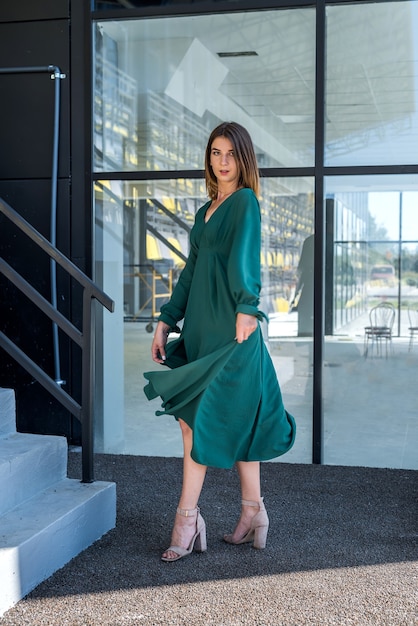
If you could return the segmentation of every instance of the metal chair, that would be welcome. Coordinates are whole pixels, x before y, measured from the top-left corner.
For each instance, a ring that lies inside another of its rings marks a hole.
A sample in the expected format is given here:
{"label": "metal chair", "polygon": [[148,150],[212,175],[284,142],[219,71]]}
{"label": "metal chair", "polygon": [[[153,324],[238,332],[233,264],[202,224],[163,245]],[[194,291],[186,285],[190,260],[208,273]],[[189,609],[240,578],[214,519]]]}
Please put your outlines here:
{"label": "metal chair", "polygon": [[376,352],[377,356],[382,355],[382,343],[385,342],[385,354],[387,359],[388,353],[388,345],[392,348],[392,332],[396,311],[392,304],[383,302],[372,308],[369,314],[370,325],[365,328],[365,336],[364,355],[367,359],[370,344],[371,353],[376,345]]}
{"label": "metal chair", "polygon": [[408,311],[409,322],[410,324],[409,328],[410,336],[409,347],[409,351],[411,351],[413,346],[414,338],[415,334],[418,333],[418,309],[413,309],[409,308]]}

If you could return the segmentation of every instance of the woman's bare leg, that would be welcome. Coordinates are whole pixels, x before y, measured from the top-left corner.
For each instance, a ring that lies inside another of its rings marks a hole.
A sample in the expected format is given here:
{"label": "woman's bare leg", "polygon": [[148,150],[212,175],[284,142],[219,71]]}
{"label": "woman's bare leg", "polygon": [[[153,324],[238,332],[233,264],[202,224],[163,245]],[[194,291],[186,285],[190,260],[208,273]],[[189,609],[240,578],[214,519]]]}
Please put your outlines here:
{"label": "woman's bare leg", "polygon": [[183,480],[181,496],[179,503],[179,507],[185,509],[193,509],[197,506],[205,478],[207,467],[197,463],[192,459],[191,454],[193,435],[191,428],[182,420],[179,420],[182,432],[184,453],[183,462]]}
{"label": "woman's bare leg", "polygon": [[[257,460],[256,462],[237,462],[237,468],[241,485],[241,492],[242,500],[246,500],[258,503],[261,498],[260,475],[260,464]],[[242,505],[241,510],[241,515],[237,525],[231,536],[232,541],[237,541],[246,535],[250,527],[252,518],[258,513],[258,508],[253,506]]]}
{"label": "woman's bare leg", "polygon": [[[183,462],[183,479],[181,495],[178,506],[182,509],[192,510],[197,507],[198,502],[206,474],[207,467],[197,463],[191,458],[192,440],[192,430],[183,420],[179,420],[182,433],[184,453]],[[196,516],[186,517],[176,513],[175,523],[172,534],[171,540],[171,544],[185,548],[189,547],[192,538],[195,532],[196,524]],[[176,554],[168,550],[162,556],[165,558],[174,558]]]}
{"label": "woman's bare leg", "polygon": [[255,461],[253,462],[237,462],[237,468],[241,484],[241,492],[243,500],[259,501],[261,496],[260,477],[260,461]]}

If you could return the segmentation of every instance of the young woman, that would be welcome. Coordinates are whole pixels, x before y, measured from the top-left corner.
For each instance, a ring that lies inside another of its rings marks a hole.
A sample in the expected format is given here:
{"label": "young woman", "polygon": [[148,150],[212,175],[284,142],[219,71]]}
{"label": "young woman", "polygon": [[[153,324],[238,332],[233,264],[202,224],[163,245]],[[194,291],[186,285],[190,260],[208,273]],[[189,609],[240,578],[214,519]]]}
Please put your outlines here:
{"label": "young woman", "polygon": [[[259,202],[259,174],[252,141],[246,129],[234,122],[225,122],[214,129],[209,137],[205,158],[205,175],[209,201],[198,210],[190,238],[190,254],[169,302],[162,307],[151,348],[153,360],[171,369],[145,373],[148,384],[144,389],[148,398],[162,397],[164,413],[173,414],[180,424],[184,444],[183,482],[170,545],[161,557],[165,561],[175,561],[191,553],[194,548],[202,551],[206,549],[206,527],[197,505],[208,466],[230,468],[236,463],[240,479],[242,501],[241,516],[234,531],[224,536],[225,541],[234,545],[252,541],[255,548],[265,548],[269,522],[260,491],[260,461],[275,458],[289,450],[293,444],[295,433],[294,418],[285,411],[275,370],[263,340],[259,323],[265,315],[259,311],[261,227]],[[184,322],[180,338],[167,343],[169,333],[182,318]]]}

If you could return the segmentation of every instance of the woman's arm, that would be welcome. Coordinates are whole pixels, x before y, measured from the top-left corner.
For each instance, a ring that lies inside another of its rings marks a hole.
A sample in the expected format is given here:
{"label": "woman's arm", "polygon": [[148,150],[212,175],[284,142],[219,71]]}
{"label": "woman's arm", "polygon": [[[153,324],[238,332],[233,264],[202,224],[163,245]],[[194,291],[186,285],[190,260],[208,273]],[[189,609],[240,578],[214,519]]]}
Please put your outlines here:
{"label": "woman's arm", "polygon": [[186,306],[192,278],[194,270],[196,254],[194,250],[191,250],[187,262],[180,275],[177,283],[173,291],[169,302],[162,306],[151,348],[152,359],[158,363],[164,363],[166,359],[165,347],[167,342],[170,329],[175,328],[178,321],[183,318]]}
{"label": "woman's arm", "polygon": [[236,336],[235,338],[238,343],[241,343],[249,338],[250,335],[257,329],[258,323],[257,318],[252,315],[241,313],[237,313],[236,318]]}
{"label": "woman's arm", "polygon": [[166,358],[165,347],[167,342],[170,326],[160,320],[157,324],[156,330],[153,339],[151,350],[152,359],[156,362],[161,364],[165,362]]}
{"label": "woman's arm", "polygon": [[170,330],[176,327],[178,321],[183,319],[189,295],[190,288],[193,276],[197,254],[197,247],[192,237],[190,239],[190,252],[188,258],[170,298],[169,302],[161,307],[160,314],[153,340],[151,348],[151,352],[153,360],[158,363],[164,363],[166,359],[166,355],[165,348]]}
{"label": "woman's arm", "polygon": [[192,278],[193,276],[197,251],[192,245],[186,264],[181,273],[168,303],[167,303],[161,307],[159,320],[163,321],[170,327],[175,327],[178,321],[183,319],[188,299]]}
{"label": "woman's arm", "polygon": [[258,309],[260,291],[261,287],[260,266],[261,236],[261,219],[258,201],[252,191],[246,190],[241,195],[240,203],[235,207],[232,226],[233,230],[232,237],[232,244],[228,261],[228,278],[231,292],[236,304],[236,338],[239,343],[247,339],[256,329],[258,325],[257,319],[261,319],[263,315]]}

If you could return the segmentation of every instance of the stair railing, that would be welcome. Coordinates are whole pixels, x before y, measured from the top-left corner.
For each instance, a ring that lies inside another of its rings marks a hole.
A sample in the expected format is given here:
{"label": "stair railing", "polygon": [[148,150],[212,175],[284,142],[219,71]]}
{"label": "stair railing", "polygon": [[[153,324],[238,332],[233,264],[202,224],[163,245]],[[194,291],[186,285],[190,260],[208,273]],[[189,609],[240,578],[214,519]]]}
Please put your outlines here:
{"label": "stair railing", "polygon": [[[51,185],[50,237],[50,242],[54,247],[56,243],[57,203],[58,183],[59,130],[60,122],[60,100],[61,80],[66,78],[66,74],[62,73],[59,67],[53,64],[46,66],[31,66],[0,68],[0,75],[27,74],[33,74],[50,73],[50,78],[54,80],[54,108],[53,131],[52,160]],[[54,364],[55,374],[55,381],[61,385],[66,384],[61,378],[61,371],[59,347],[58,332],[58,327],[54,322],[52,326],[53,338]],[[51,302],[56,308],[57,302],[56,267],[55,263],[51,258],[50,267]]]}
{"label": "stair railing", "polygon": [[5,202],[0,199],[0,213],[6,217],[65,271],[76,280],[83,290],[82,332],[77,328],[0,256],[0,272],[9,280],[27,297],[76,344],[82,349],[82,387],[80,404],[0,330],[0,346],[14,359],[81,423],[82,433],[82,482],[89,483],[94,482],[93,459],[94,435],[93,425],[94,367],[93,359],[94,323],[94,299],[112,313],[114,310],[114,301],[105,293],[76,266],[29,223]]}

